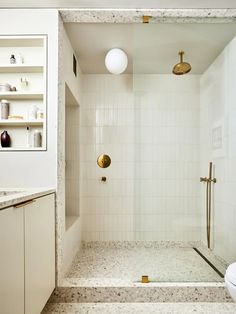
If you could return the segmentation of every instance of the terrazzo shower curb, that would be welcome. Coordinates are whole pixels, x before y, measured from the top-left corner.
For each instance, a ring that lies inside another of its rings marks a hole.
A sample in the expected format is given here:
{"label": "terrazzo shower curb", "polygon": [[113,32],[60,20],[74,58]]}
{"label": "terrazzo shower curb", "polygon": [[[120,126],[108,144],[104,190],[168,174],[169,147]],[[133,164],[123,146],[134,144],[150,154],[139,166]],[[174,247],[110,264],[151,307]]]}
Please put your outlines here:
{"label": "terrazzo shower curb", "polygon": [[87,248],[85,249],[92,248],[98,248],[102,249],[109,248],[119,249],[142,248],[189,248],[202,246],[200,241],[185,241],[187,242],[181,241],[102,241],[104,242],[98,241],[83,241],[82,244],[82,248]]}
{"label": "terrazzo shower curb", "polygon": [[221,314],[235,314],[236,310],[236,304],[230,303],[198,303],[193,303],[129,303],[102,303],[81,303],[79,304],[73,303],[47,304],[42,314],[62,313],[73,314],[77,313],[84,314],[99,314],[103,313],[116,314],[156,314],[189,314],[193,313],[204,314],[210,314],[214,313]]}
{"label": "terrazzo shower curb", "polygon": [[180,286],[159,286],[153,287],[149,286],[141,287],[58,287],[53,293],[48,303],[116,303],[155,303],[157,302],[162,303],[169,302],[173,303],[184,302],[214,302],[224,303],[233,302],[225,287],[223,286],[190,286],[192,285]]}

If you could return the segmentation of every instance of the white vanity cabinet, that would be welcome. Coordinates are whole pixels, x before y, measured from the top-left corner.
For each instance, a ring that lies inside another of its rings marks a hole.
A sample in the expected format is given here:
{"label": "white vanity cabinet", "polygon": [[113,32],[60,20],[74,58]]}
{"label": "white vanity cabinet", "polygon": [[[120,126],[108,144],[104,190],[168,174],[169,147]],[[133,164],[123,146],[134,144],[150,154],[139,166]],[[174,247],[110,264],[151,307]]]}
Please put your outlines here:
{"label": "white vanity cabinet", "polygon": [[0,313],[9,314],[24,314],[24,209],[22,208],[17,209],[14,207],[10,207],[0,211]]}
{"label": "white vanity cabinet", "polygon": [[0,211],[0,313],[8,314],[40,314],[55,286],[55,205],[54,194],[48,195],[18,204],[13,207],[7,208]]}
{"label": "white vanity cabinet", "polygon": [[25,207],[25,314],[39,314],[42,310],[55,286],[55,210],[54,195],[52,194],[33,200],[34,202]]}

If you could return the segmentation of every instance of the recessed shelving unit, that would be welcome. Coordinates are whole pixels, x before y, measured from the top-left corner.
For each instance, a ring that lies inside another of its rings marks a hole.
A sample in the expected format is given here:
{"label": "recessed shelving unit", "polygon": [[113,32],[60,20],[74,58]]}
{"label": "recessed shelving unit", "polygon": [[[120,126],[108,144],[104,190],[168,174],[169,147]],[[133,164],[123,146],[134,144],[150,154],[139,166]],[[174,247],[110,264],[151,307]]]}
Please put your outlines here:
{"label": "recessed shelving unit", "polygon": [[[11,147],[0,147],[0,151],[38,151],[47,149],[47,95],[46,96],[47,88],[47,36],[41,35],[29,35],[25,36],[0,36],[0,126],[0,135],[5,129],[11,137]],[[2,116],[1,103],[2,100],[7,100],[10,104],[9,116],[14,116],[21,117],[21,119],[6,118]],[[35,131],[40,132],[42,137],[42,145],[39,147],[35,147],[34,137]],[[11,91],[3,90],[6,84],[11,85]],[[15,56],[15,63],[10,62],[11,55]]]}

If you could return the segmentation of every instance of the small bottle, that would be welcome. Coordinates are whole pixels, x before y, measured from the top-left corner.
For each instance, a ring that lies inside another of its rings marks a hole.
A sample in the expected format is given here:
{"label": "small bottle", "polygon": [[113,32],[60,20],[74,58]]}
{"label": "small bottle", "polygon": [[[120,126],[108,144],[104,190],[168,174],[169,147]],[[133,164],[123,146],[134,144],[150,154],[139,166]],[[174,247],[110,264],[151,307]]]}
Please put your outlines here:
{"label": "small bottle", "polygon": [[17,54],[15,58],[16,59],[16,63],[18,64],[22,64],[23,62],[23,58],[21,54]]}
{"label": "small bottle", "polygon": [[33,136],[34,143],[34,147],[41,147],[42,145],[42,135],[40,131],[39,130],[35,130],[34,133],[34,138]]}
{"label": "small bottle", "polygon": [[28,113],[28,119],[31,120],[35,120],[36,118],[37,110],[38,110],[36,105],[32,105],[34,106],[30,106]]}
{"label": "small bottle", "polygon": [[27,128],[27,148],[30,148],[31,144],[30,146],[30,129],[28,125]]}
{"label": "small bottle", "polygon": [[43,111],[40,109],[38,109],[36,114],[36,118],[39,119],[43,119]]}
{"label": "small bottle", "polygon": [[21,83],[21,89],[23,90],[27,90],[29,87],[29,82],[26,77],[21,77],[20,81]]}
{"label": "small bottle", "polygon": [[12,54],[10,58],[10,64],[15,64],[16,62],[16,60],[14,54]]}

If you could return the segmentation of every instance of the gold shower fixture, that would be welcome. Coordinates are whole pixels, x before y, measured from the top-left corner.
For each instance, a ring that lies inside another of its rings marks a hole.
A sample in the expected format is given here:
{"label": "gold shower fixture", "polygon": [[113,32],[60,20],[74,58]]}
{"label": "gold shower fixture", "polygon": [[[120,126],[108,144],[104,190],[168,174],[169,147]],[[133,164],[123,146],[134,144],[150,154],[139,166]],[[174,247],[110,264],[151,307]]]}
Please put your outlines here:
{"label": "gold shower fixture", "polygon": [[173,68],[172,73],[176,75],[181,75],[189,73],[191,70],[191,65],[188,63],[183,61],[183,59],[184,51],[180,51],[179,53],[180,57],[180,62],[176,64]]}
{"label": "gold shower fixture", "polygon": [[212,214],[211,210],[212,204],[212,183],[216,183],[217,181],[215,177],[213,177],[213,170],[212,172],[213,165],[211,161],[209,164],[209,177],[200,177],[200,182],[206,183],[206,227],[207,241],[207,245],[210,250],[211,246],[211,220]]}
{"label": "gold shower fixture", "polygon": [[111,159],[109,155],[103,154],[101,155],[97,158],[97,165],[102,168],[106,168],[110,166],[111,162]]}

